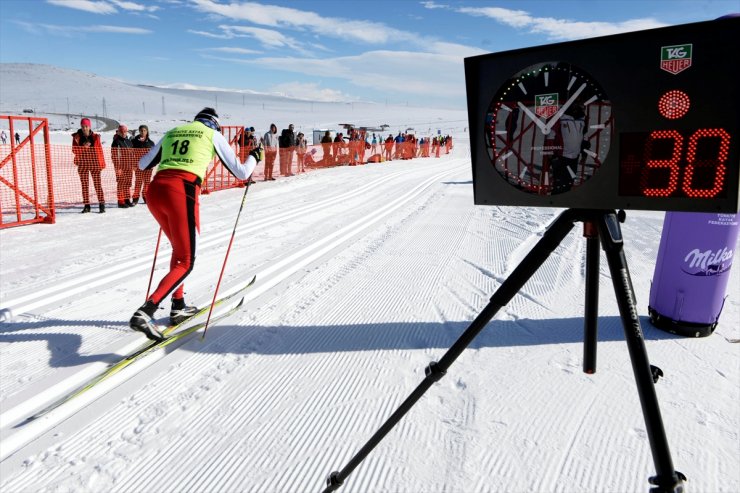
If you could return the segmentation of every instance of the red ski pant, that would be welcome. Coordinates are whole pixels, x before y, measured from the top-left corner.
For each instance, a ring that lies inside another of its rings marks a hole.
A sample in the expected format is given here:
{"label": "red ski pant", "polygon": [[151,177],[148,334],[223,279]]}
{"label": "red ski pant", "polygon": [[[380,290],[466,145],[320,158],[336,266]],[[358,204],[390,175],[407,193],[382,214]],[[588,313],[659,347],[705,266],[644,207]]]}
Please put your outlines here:
{"label": "red ski pant", "polygon": [[173,298],[184,298],[183,280],[191,273],[194,264],[196,245],[196,234],[199,230],[199,209],[200,181],[196,175],[187,172],[172,170],[165,170],[155,175],[147,194],[147,206],[169,240],[172,246],[172,255],[170,263],[170,270],[160,282],[148,300],[158,305],[174,289]]}

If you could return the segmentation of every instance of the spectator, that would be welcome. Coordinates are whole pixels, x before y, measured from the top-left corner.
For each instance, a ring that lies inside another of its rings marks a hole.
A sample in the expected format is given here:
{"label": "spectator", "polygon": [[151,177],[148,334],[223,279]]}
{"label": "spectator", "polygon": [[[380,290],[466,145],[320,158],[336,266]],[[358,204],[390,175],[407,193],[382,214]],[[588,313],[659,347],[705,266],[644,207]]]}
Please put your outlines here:
{"label": "spectator", "polygon": [[343,147],[343,133],[339,133],[334,137],[333,147],[333,151],[335,162],[335,164],[344,164],[343,159],[340,155]]}
{"label": "spectator", "polygon": [[114,167],[117,185],[117,200],[118,208],[128,208],[133,206],[131,199],[131,187],[133,176],[134,160],[134,153],[132,152],[133,144],[128,135],[128,129],[126,125],[121,124],[118,128],[111,144],[111,155]]}
{"label": "spectator", "polygon": [[93,184],[96,191],[99,204],[99,213],[105,213],[105,202],[101,179],[101,171],[105,166],[100,136],[91,130],[91,122],[89,118],[82,118],[80,122],[80,128],[76,133],[72,134],[72,149],[74,156],[74,163],[77,167],[81,183],[83,200],[84,205],[82,213],[88,213],[91,211],[89,193],[89,178],[92,177]]}
{"label": "spectator", "polygon": [[[146,197],[153,170],[141,170],[135,165],[135,178],[132,202],[130,206],[134,206],[138,203],[140,196],[146,204]],[[133,149],[149,149],[154,146],[154,142],[150,139],[149,134],[148,126],[143,124],[138,127],[139,133],[132,141]],[[134,155],[140,156],[143,151],[139,151]]]}
{"label": "spectator", "polygon": [[239,155],[240,159],[244,160],[251,150],[257,147],[256,139],[253,134],[254,130],[254,127],[244,127],[237,141],[239,149]]}
{"label": "spectator", "polygon": [[[244,161],[251,151],[257,147],[256,139],[252,133],[254,131],[254,127],[244,127],[237,139],[237,146],[239,150],[239,159]],[[249,179],[247,180],[247,184],[253,184],[255,183],[250,175]]]}
{"label": "spectator", "polygon": [[392,158],[392,151],[394,143],[394,139],[392,135],[393,134],[389,134],[385,141],[385,155],[386,153],[385,160],[389,162]]}
{"label": "spectator", "polygon": [[394,158],[403,158],[402,152],[404,147],[403,144],[406,141],[400,131],[399,132],[396,138],[394,139],[395,143],[395,151]]}
{"label": "spectator", "polygon": [[321,140],[321,144],[323,152],[323,161],[325,166],[333,165],[332,148],[332,140],[329,129],[327,130]]}
{"label": "spectator", "polygon": [[16,145],[20,144],[20,136],[18,132],[16,132],[15,135],[15,141]]}
{"label": "spectator", "polygon": [[371,152],[373,155],[377,153],[377,147],[378,141],[375,133],[372,134],[371,149],[372,149]]}
{"label": "spectator", "polygon": [[296,142],[296,137],[294,131],[294,125],[290,123],[288,129],[283,129],[279,139],[280,155],[280,165],[281,175],[286,176],[293,176],[292,167],[293,155],[294,157]]}
{"label": "spectator", "polygon": [[274,123],[270,125],[270,129],[264,136],[263,140],[265,148],[265,181],[269,180],[274,181],[273,172],[274,163],[277,155],[278,147],[277,127]]}
{"label": "spectator", "polygon": [[199,229],[199,204],[200,186],[214,155],[218,156],[224,167],[238,179],[247,180],[259,160],[259,149],[254,150],[245,162],[241,163],[226,138],[222,135],[218,116],[213,108],[204,108],[195,117],[194,121],[172,129],[139,161],[139,169],[150,169],[157,165],[157,172],[149,188],[147,206],[172,245],[170,269],[144,304],[133,315],[128,324],[132,329],[144,333],[149,339],[162,340],[163,335],[151,319],[161,302],[172,292],[172,305],[170,313],[170,323],[177,324],[196,312],[197,308],[185,304],[183,281],[192,270],[195,258],[196,234]]}
{"label": "spectator", "polygon": [[349,159],[349,166],[355,166],[359,159],[359,149],[358,144],[360,143],[358,134],[357,130],[353,129],[349,129],[349,139],[348,143]]}
{"label": "spectator", "polygon": [[307,150],[307,142],[305,137],[303,133],[299,132],[296,138],[296,148],[298,159],[298,172],[300,173],[305,172],[305,158]]}
{"label": "spectator", "polygon": [[358,132],[358,141],[357,145],[358,151],[358,158],[359,164],[365,164],[365,156],[366,150],[370,149],[370,145],[367,141],[367,136],[366,131],[367,130],[363,129]]}
{"label": "spectator", "polygon": [[3,144],[7,144],[7,134],[4,129],[2,131],[0,134],[0,139],[2,143]]}

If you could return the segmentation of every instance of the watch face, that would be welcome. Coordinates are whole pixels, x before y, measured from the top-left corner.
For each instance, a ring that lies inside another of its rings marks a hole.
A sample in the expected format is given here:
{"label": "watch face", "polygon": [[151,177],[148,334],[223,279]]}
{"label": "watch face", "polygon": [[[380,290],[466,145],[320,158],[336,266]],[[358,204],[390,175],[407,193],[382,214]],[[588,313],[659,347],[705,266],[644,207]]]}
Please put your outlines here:
{"label": "watch face", "polygon": [[533,65],[513,75],[496,93],[487,110],[484,133],[489,157],[495,169],[508,183],[524,192],[541,195],[554,195],[568,192],[581,186],[598,172],[609,151],[613,127],[611,105],[600,84],[584,71],[569,63],[552,61]]}

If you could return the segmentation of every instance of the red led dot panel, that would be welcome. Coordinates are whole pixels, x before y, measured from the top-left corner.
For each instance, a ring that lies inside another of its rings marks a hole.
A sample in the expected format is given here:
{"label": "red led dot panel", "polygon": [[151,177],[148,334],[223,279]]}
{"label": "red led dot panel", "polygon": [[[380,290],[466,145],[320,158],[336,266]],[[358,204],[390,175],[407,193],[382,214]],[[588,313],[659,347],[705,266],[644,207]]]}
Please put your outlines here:
{"label": "red led dot panel", "polygon": [[659,112],[665,118],[673,120],[681,118],[689,111],[690,105],[690,98],[685,92],[678,90],[670,90],[661,96],[658,105]]}

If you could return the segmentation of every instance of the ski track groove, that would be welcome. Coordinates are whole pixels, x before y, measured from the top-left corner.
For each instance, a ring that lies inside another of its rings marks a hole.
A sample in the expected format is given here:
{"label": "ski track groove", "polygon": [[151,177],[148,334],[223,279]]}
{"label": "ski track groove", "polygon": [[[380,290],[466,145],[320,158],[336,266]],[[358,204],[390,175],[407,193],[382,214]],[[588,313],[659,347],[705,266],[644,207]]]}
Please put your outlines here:
{"label": "ski track groove", "polygon": [[[382,177],[384,178],[381,178],[381,180],[387,180],[390,178],[386,177]],[[367,185],[369,186],[373,186],[376,184],[374,183],[369,184],[371,185]],[[395,173],[398,174],[404,174],[401,172],[397,172],[399,173]]]}
{"label": "ski track groove", "polygon": [[[35,290],[30,294],[8,299],[6,294],[3,301],[3,307],[12,307],[14,311],[19,314],[33,308],[26,308],[23,303],[35,306],[39,303],[27,303],[37,298],[45,299],[40,306],[49,305],[49,298],[63,299],[79,289],[80,284],[84,290],[89,291],[91,285],[90,281],[99,280],[106,283],[113,277],[117,278],[123,275],[130,275],[132,268],[136,271],[147,269],[151,264],[149,258],[137,258],[129,261],[127,256],[117,260],[112,258],[108,265],[113,265],[101,273],[99,268],[92,269],[87,273],[76,271],[75,276],[65,283],[55,283],[50,289]],[[350,198],[358,199],[366,191],[380,190],[380,186],[398,177],[405,178],[418,169],[409,171],[400,171],[387,175],[382,175],[373,181],[356,189],[310,203],[305,206],[283,212],[278,212],[265,218],[250,222],[248,228],[244,227],[236,233],[236,237],[255,234],[255,230],[264,229],[278,221],[299,218],[307,212],[320,209],[324,206],[340,203]],[[230,237],[230,231],[222,230],[210,232],[205,240],[198,240],[198,248],[219,247],[226,248],[222,244],[224,239]],[[169,262],[166,258],[166,248],[156,264],[162,268]],[[443,168],[440,164],[429,168]],[[78,302],[84,303],[85,299]]]}
{"label": "ski track groove", "polygon": [[[326,474],[343,466],[420,382],[428,355],[439,356],[457,335],[443,329],[445,320],[469,320],[491,296],[480,287],[495,287],[534,245],[531,230],[551,215],[472,206],[469,217],[438,233],[444,257],[429,259],[422,251],[412,258],[403,256],[403,243],[416,236],[429,237],[428,231],[403,231],[410,222],[434,213],[429,204],[441,205],[449,195],[432,186],[362,236],[341,245],[322,268],[309,267],[272,289],[277,295],[250,315],[234,316],[202,344],[190,339],[177,352],[188,351],[174,364],[165,365],[156,378],[129,395],[82,430],[34,458],[42,464],[46,453],[62,463],[45,474],[21,473],[0,484],[40,490],[91,489],[72,482],[80,469],[95,463],[95,455],[116,456],[116,461],[135,461],[119,466],[134,471],[107,489],[121,492],[158,491],[272,491],[289,492],[320,491]],[[644,490],[653,471],[637,398],[615,403],[601,395],[612,385],[635,385],[630,379],[610,378],[598,386],[580,373],[580,357],[563,344],[552,344],[550,354],[527,369],[533,375],[562,371],[563,378],[584,380],[570,391],[539,389],[546,397],[491,377],[490,388],[465,390],[461,375],[475,370],[476,359],[512,352],[525,356],[527,348],[487,347],[468,351],[420,402],[437,422],[420,424],[411,411],[355,471],[341,491],[420,491],[394,485],[394,478],[415,473],[413,453],[422,452],[424,445],[448,450],[439,472],[418,481],[417,487],[429,491],[496,491],[505,478],[522,477],[518,491],[609,492],[611,482]],[[583,255],[582,239],[575,229],[542,268],[512,301],[512,314],[527,304],[526,314],[548,313],[553,303],[569,303],[577,314],[583,305],[583,263],[573,270],[573,259]],[[403,268],[419,272],[425,283],[406,299],[393,274]],[[511,238],[495,238],[491,230],[473,231],[480,214],[490,214],[502,221]],[[454,251],[467,237],[481,242],[480,258],[456,259]],[[466,460],[490,471],[491,483],[464,481]],[[597,419],[598,413],[635,416],[632,432]],[[519,459],[551,465],[540,479],[524,475]],[[637,454],[590,454],[598,443],[634,451],[634,440],[642,442]],[[441,313],[433,303],[440,293],[455,298],[454,313]],[[379,291],[377,306],[349,302],[360,293]],[[558,432],[562,448],[538,450],[537,444]],[[213,405],[188,413],[188,402],[214,398]],[[468,436],[484,421],[493,423],[484,437]],[[330,291],[346,292],[346,301],[329,306]],[[528,399],[553,403],[542,409],[526,409]],[[317,330],[333,335],[335,339],[316,345]],[[599,360],[602,380],[608,375],[608,365],[626,363]],[[176,435],[166,433],[172,419],[185,430]],[[433,309],[439,325],[420,318]],[[499,444],[520,454],[492,452]],[[111,423],[119,423],[114,436],[106,437]],[[287,436],[283,444],[275,445],[276,432]],[[454,268],[465,269],[466,275],[448,276]],[[394,320],[402,331],[389,337]],[[398,341],[398,349],[384,347],[389,340]],[[288,371],[302,361],[300,375]],[[217,399],[223,389],[230,402]],[[217,458],[209,463],[199,459],[207,455]],[[187,430],[210,430],[200,436]],[[374,329],[374,321],[382,321],[383,329]],[[699,359],[702,366],[712,365],[708,359]],[[579,407],[569,407],[562,402],[577,402]],[[587,406],[582,396],[592,392]],[[269,445],[273,454],[260,454]],[[451,483],[441,476],[456,477]]]}

